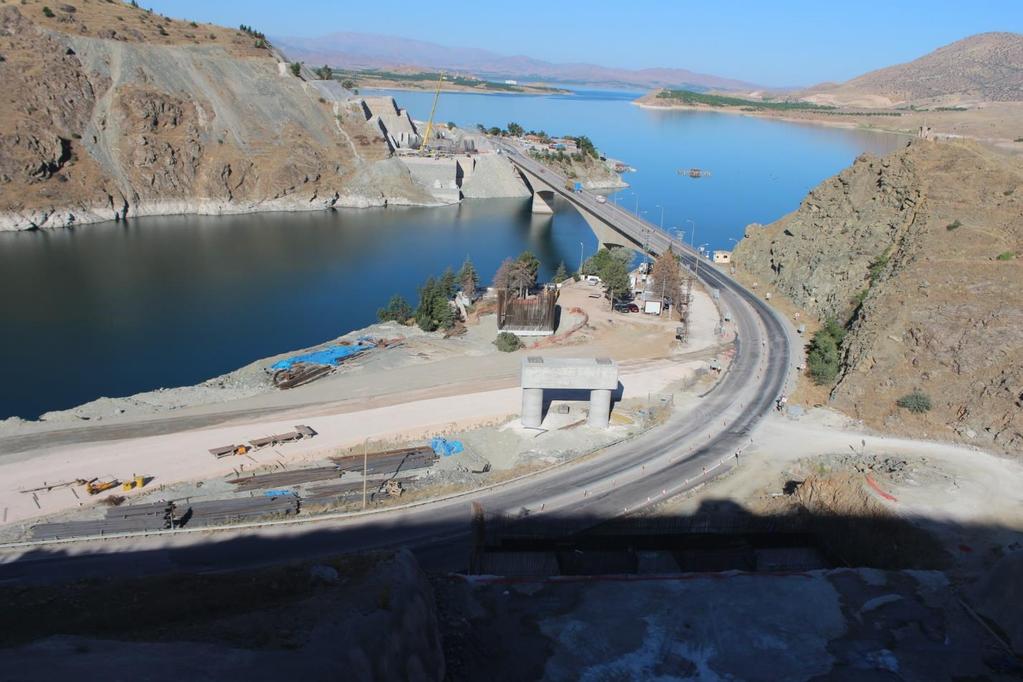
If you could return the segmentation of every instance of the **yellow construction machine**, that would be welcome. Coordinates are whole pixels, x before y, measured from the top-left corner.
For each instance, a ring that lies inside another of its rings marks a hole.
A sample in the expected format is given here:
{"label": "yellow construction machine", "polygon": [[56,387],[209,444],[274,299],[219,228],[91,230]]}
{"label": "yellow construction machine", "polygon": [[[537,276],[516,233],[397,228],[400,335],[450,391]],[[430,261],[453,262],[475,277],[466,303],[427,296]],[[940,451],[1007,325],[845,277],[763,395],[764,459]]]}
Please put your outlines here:
{"label": "yellow construction machine", "polygon": [[90,495],[95,495],[114,488],[120,483],[117,479],[112,479],[108,481],[100,481],[96,478],[84,482],[86,492]]}
{"label": "yellow construction machine", "polygon": [[122,491],[130,491],[134,489],[141,489],[146,483],[144,475],[134,475],[132,479],[123,483],[122,486]]}

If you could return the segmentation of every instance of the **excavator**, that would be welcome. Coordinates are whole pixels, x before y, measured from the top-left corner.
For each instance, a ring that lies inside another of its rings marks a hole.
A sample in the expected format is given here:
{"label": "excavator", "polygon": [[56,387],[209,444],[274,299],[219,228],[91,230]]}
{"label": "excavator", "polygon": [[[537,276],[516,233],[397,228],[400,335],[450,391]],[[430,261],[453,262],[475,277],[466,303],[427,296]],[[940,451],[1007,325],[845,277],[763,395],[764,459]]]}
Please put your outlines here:
{"label": "excavator", "polygon": [[100,481],[96,478],[84,482],[86,492],[90,495],[96,495],[107,490],[115,488],[120,482],[116,479],[112,479],[108,481]]}

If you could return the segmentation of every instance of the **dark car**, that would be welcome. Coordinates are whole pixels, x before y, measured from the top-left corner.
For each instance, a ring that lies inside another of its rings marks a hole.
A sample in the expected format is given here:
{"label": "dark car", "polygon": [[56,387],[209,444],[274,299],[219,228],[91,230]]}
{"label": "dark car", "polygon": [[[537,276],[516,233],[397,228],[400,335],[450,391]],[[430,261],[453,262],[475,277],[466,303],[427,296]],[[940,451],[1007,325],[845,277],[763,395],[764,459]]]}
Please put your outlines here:
{"label": "dark car", "polygon": [[625,313],[638,313],[640,310],[637,304],[633,303],[620,302],[615,304],[614,309],[615,311]]}

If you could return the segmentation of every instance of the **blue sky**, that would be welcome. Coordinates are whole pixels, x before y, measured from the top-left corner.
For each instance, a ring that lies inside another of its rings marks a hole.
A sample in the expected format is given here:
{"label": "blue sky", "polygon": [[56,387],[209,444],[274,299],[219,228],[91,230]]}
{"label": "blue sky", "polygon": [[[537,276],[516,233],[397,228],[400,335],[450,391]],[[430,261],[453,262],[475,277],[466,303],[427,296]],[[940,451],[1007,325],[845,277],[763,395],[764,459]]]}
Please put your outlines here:
{"label": "blue sky", "polygon": [[142,0],[141,4],[169,16],[236,26],[244,22],[272,36],[312,36],[341,31],[378,33],[426,40],[452,46],[486,48],[502,54],[521,54],[554,62],[579,61],[624,68],[678,67],[775,86],[810,84],[827,80],[843,80],[875,68],[907,61],[962,37],[985,31],[1023,32],[1023,0],[865,0],[854,4],[821,0],[633,0],[613,3],[567,0],[519,0],[515,2],[432,0],[428,2],[296,0],[289,2],[258,0]]}

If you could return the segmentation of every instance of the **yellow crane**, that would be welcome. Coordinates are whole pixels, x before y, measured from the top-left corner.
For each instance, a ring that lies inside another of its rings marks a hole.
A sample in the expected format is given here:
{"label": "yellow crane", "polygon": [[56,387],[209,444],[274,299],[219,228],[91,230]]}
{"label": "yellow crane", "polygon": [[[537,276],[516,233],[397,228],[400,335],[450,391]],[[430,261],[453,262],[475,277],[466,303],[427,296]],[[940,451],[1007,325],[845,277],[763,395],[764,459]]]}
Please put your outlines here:
{"label": "yellow crane", "polygon": [[420,151],[428,151],[428,145],[433,129],[434,119],[437,107],[443,81],[445,80],[445,76],[442,72],[438,81],[430,115],[420,147]]}

